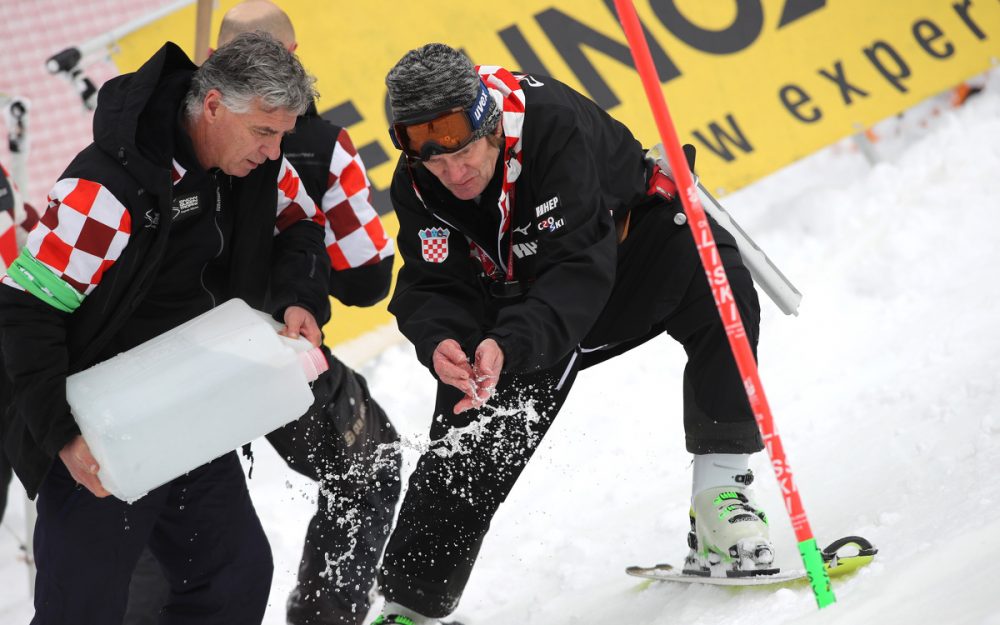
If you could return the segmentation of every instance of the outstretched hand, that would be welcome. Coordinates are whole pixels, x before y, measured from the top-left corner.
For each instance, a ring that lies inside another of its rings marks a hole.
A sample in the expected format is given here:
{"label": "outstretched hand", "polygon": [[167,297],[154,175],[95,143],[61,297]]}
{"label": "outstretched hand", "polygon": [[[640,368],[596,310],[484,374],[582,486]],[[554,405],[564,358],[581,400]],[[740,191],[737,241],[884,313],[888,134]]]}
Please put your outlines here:
{"label": "outstretched hand", "polygon": [[99,466],[92,454],[87,444],[81,435],[78,435],[60,450],[59,455],[71,476],[77,483],[82,485],[98,498],[103,498],[111,495],[103,486],[98,476]]}
{"label": "outstretched hand", "polygon": [[454,411],[457,414],[471,408],[478,408],[486,403],[495,391],[504,362],[504,353],[494,339],[488,338],[481,342],[477,348],[474,361],[471,393],[467,393],[465,397],[456,404]]}
{"label": "outstretched hand", "polygon": [[441,342],[435,350],[432,359],[435,372],[441,381],[462,391],[465,395],[454,407],[455,415],[469,409],[481,407],[493,394],[503,367],[504,355],[502,350],[493,338],[488,338],[481,342],[476,351],[474,364],[470,365],[468,358],[457,341],[450,339]]}

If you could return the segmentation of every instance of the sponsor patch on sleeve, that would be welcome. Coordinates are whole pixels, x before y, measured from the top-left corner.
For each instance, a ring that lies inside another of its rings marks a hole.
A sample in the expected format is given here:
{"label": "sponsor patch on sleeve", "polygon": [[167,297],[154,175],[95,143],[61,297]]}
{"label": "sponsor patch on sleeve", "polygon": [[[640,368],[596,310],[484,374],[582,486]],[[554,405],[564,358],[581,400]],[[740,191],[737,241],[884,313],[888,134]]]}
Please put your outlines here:
{"label": "sponsor patch on sleeve", "polygon": [[556,209],[559,208],[560,202],[558,195],[556,195],[535,207],[535,217],[539,218]]}
{"label": "sponsor patch on sleeve", "polygon": [[201,213],[200,197],[198,192],[193,192],[188,194],[175,196],[172,201],[173,222],[178,222]]}
{"label": "sponsor patch on sleeve", "polygon": [[566,223],[561,211],[553,211],[538,219],[536,226],[537,230],[541,233],[548,232],[553,233],[564,227]]}

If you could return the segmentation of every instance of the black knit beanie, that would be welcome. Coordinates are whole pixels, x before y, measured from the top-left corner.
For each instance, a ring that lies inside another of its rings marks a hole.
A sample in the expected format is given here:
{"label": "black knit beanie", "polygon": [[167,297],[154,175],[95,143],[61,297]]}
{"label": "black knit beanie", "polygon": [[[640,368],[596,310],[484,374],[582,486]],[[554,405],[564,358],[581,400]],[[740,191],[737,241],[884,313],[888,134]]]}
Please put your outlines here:
{"label": "black knit beanie", "polygon": [[[385,80],[388,91],[394,121],[404,121],[426,114],[457,107],[468,108],[478,98],[481,80],[472,63],[464,53],[442,43],[429,43],[404,55],[388,73]],[[499,120],[500,110],[491,96],[488,111],[480,127],[475,134],[478,138],[493,132]]]}

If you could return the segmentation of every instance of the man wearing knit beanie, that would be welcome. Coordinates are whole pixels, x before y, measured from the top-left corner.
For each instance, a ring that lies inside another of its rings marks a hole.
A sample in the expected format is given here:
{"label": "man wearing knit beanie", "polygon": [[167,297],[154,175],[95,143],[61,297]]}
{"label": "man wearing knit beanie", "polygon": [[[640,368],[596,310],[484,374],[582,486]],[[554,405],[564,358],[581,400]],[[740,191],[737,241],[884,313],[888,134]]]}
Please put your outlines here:
{"label": "man wearing knit beanie", "polygon": [[[773,573],[773,553],[764,514],[751,499],[749,457],[763,446],[710,291],[671,178],[650,162],[631,132],[590,100],[551,77],[512,73],[498,66],[474,67],[463,52],[434,42],[405,54],[386,76],[392,115],[391,138],[402,153],[393,177],[391,195],[400,226],[397,244],[405,261],[389,307],[420,360],[439,381],[430,435],[433,443],[416,465],[383,561],[379,584],[388,602],[375,624],[435,625],[455,610],[493,517],[564,402],[579,370],[601,362],[665,332],[683,345],[689,359],[684,372],[683,409],[687,451],[693,454],[692,531],[685,569],[692,574],[749,575]],[[731,235],[713,222],[713,233],[751,344],[756,346],[759,321],[758,297]],[[645,415],[615,415],[620,425]]]}
{"label": "man wearing knit beanie", "polygon": [[[479,95],[481,81],[468,57],[443,44],[433,43],[407,53],[387,75],[386,84],[390,93],[392,114],[395,120],[407,120],[417,118],[426,113],[455,108],[469,108]],[[485,136],[495,130],[500,116],[500,107],[491,99],[488,103],[489,110],[480,129],[474,133],[476,138]]]}

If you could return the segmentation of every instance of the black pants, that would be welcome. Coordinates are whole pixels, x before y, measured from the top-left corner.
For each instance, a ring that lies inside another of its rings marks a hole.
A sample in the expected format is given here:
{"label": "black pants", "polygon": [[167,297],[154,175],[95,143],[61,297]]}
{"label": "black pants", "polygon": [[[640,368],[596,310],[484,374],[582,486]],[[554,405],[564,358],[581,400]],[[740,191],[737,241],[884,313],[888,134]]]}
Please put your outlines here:
{"label": "black pants", "polygon": [[327,353],[330,370],[313,385],[316,402],[304,417],[268,435],[268,440],[293,469],[319,483],[317,509],[308,526],[296,587],[288,601],[288,624],[361,625],[369,607],[368,591],[374,586],[377,566],[388,538],[400,493],[400,454],[397,434],[387,415],[371,396],[364,378]]}
{"label": "black pants", "polygon": [[[683,345],[689,358],[684,373],[684,418],[688,450],[694,453],[752,453],[763,447],[718,314],[687,226],[674,223],[675,208],[656,201],[633,210],[631,235],[619,247],[618,277],[611,299],[583,345],[589,349],[578,350],[547,371],[526,375],[502,375],[495,395],[487,407],[453,416],[452,409],[462,393],[440,383],[430,433],[435,445],[421,457],[410,479],[395,530],[388,541],[379,583],[386,597],[426,615],[440,618],[452,612],[459,601],[492,518],[562,406],[579,370],[620,354],[665,331]],[[759,306],[752,282],[729,234],[715,227],[715,234],[751,345],[756,345],[759,322]]]}
{"label": "black pants", "polygon": [[[388,537],[400,491],[398,435],[382,408],[372,399],[364,379],[325,350],[330,368],[313,384],[314,403],[303,417],[268,435],[269,442],[293,469],[319,484],[317,510],[308,527],[296,587],[287,603],[287,619],[289,624],[360,625],[369,608],[368,592],[374,582],[377,565]],[[128,613],[124,625],[155,625],[169,590],[155,560],[148,553],[136,568],[131,584]]]}
{"label": "black pants", "polygon": [[237,453],[230,453],[162,486],[131,505],[112,497],[98,499],[76,483],[58,459],[41,485],[37,500],[38,516],[33,543],[37,568],[34,625],[120,623],[125,613],[129,582],[136,561],[147,544],[162,566],[171,590],[160,624],[206,624],[259,623],[263,618],[272,576],[271,551],[252,504]]}

